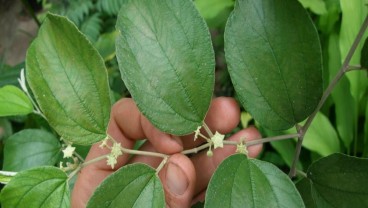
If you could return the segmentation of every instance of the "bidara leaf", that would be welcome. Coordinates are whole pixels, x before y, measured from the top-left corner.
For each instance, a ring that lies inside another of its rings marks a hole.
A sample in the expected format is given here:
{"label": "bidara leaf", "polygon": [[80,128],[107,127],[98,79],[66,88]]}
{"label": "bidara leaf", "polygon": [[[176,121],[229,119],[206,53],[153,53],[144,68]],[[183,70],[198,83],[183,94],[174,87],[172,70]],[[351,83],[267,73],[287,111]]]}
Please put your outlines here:
{"label": "bidara leaf", "polygon": [[199,14],[191,0],[174,1],[170,0],[126,0],[123,4],[118,16],[116,28],[120,32],[116,42],[118,61],[123,80],[142,113],[159,129],[165,132],[178,135],[184,135],[192,132],[202,124],[210,103],[214,86],[214,54],[208,29],[204,20]]}
{"label": "bidara leaf", "polygon": [[16,87],[11,85],[7,85],[1,88],[0,89],[0,116],[26,115],[32,112],[33,112],[33,106],[30,100],[23,91]]}
{"label": "bidara leaf", "polygon": [[302,199],[290,178],[275,166],[270,163],[254,159],[248,159],[244,154],[237,154],[229,157],[222,162],[215,172],[210,181],[206,194],[205,207],[216,208],[237,207],[242,208],[249,207],[253,208],[276,207],[304,207]]}
{"label": "bidara leaf", "polygon": [[284,130],[303,120],[312,113],[319,101],[323,91],[322,74],[322,63],[321,50],[317,32],[308,14],[298,1],[292,0],[240,0],[235,3],[235,8],[228,21],[225,32],[225,53],[231,78],[241,103],[261,125],[273,130]]}
{"label": "bidara leaf", "polygon": [[59,140],[52,134],[46,131],[37,129],[25,129],[11,136],[5,141],[4,152],[4,159],[3,170],[14,171],[19,171],[24,170],[38,166],[47,165],[53,165],[57,162],[60,157],[61,153],[61,146]]}
{"label": "bidara leaf", "polygon": [[27,80],[43,113],[52,127],[66,140],[73,143],[86,145],[94,143],[99,141],[106,137],[106,131],[110,113],[110,106],[109,89],[107,77],[107,72],[102,58],[82,33],[66,18],[52,14],[48,14],[40,29],[37,37],[27,51],[26,66]]}
{"label": "bidara leaf", "polygon": [[17,173],[7,184],[1,192],[0,197],[2,208],[15,208],[13,207],[24,208],[29,207],[46,208],[55,207],[66,208],[70,207],[70,193],[67,181],[67,175],[61,170],[55,167],[40,167]]}
{"label": "bidara leaf", "polygon": [[312,204],[316,207],[368,207],[368,192],[367,188],[368,180],[368,159],[364,158],[358,158],[336,153],[315,162],[310,166],[307,172],[307,178],[300,182],[297,186],[301,194],[306,195],[302,197],[309,202],[307,204]]}
{"label": "bidara leaf", "polygon": [[165,207],[165,200],[162,185],[157,175],[155,170],[148,166],[143,164],[133,164],[122,167],[103,181],[93,194],[87,205],[87,208],[99,208],[118,207],[122,208],[141,207]]}

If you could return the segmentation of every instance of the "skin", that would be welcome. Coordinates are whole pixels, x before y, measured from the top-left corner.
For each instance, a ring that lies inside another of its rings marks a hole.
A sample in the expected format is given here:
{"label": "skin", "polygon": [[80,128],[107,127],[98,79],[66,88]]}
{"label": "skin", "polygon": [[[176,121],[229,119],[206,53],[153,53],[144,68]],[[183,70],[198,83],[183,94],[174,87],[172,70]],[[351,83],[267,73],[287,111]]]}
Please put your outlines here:
{"label": "skin", "polygon": [[[179,137],[170,135],[162,132],[157,129],[141,114],[133,100],[129,98],[124,98],[117,102],[112,109],[110,122],[108,128],[108,133],[125,148],[132,149],[136,141],[147,137],[147,141],[139,150],[155,152],[171,155],[163,169],[159,172],[159,176],[162,182],[165,193],[166,207],[189,207],[196,202],[204,200],[205,192],[210,178],[218,165],[228,156],[235,152],[236,147],[232,145],[226,145],[213,151],[213,157],[208,157],[204,151],[189,157],[180,153],[181,151],[199,146],[200,144],[204,143],[204,139],[193,140],[193,135],[188,135]],[[79,208],[86,207],[86,204],[98,185],[109,175],[124,165],[134,163],[144,163],[156,168],[160,163],[162,159],[160,158],[137,155],[131,158],[126,153],[119,157],[114,169],[107,165],[105,160],[100,161],[87,166],[80,171],[72,195],[72,208]],[[240,110],[238,105],[233,98],[220,97],[213,99],[205,121],[212,131],[217,131],[223,134],[231,132],[238,124],[240,120]],[[240,137],[245,137],[247,141],[261,138],[261,136],[256,128],[251,127],[239,131],[226,140],[239,141]],[[87,161],[110,152],[107,148],[101,149],[98,144],[94,144],[85,160]],[[248,148],[249,156],[254,157],[258,155],[262,149],[262,145],[256,145]]]}

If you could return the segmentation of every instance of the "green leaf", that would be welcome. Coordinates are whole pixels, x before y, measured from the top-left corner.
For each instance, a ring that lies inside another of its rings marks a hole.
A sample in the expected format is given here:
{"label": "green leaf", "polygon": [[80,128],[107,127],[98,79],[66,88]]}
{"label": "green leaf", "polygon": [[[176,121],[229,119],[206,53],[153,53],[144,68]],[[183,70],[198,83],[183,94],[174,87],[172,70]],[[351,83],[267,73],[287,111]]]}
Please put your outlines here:
{"label": "green leaf", "polygon": [[1,192],[0,198],[2,207],[7,208],[20,207],[18,208],[27,207],[48,208],[53,207],[68,208],[70,205],[69,189],[67,183],[67,175],[59,169],[54,167],[39,167],[32,169],[17,173],[4,188]]}
{"label": "green leaf", "polygon": [[110,16],[117,15],[122,4],[123,4],[124,0],[98,0],[96,4],[96,8],[100,11],[104,12]]}
{"label": "green leaf", "polygon": [[364,132],[365,138],[364,143],[365,145],[364,148],[365,146],[364,150],[364,154],[367,158],[368,154],[368,101],[366,105],[365,116]]}
{"label": "green leaf", "polygon": [[306,178],[304,178],[302,179],[296,183],[296,186],[301,196],[306,207],[311,208],[317,208],[317,206],[314,201],[312,196],[311,185],[308,179]]}
{"label": "green leaf", "polygon": [[360,64],[362,68],[364,68],[368,69],[368,39],[367,37],[362,48],[361,53]]}
{"label": "green leaf", "polygon": [[311,194],[316,207],[368,207],[368,192],[366,184],[368,184],[368,159],[358,158],[337,153],[321,159],[312,164],[309,168],[307,174],[308,181],[310,186],[311,192],[305,194]]}
{"label": "green leaf", "polygon": [[322,77],[322,64],[321,49],[316,29],[304,8],[296,0],[240,0],[235,4],[235,8],[228,21],[225,32],[225,53],[230,75],[241,104],[246,108],[261,125],[273,130],[284,130],[303,120],[313,112],[321,97],[323,88]]}
{"label": "green leaf", "polygon": [[[364,4],[366,4],[366,0],[340,0],[340,3],[342,11],[342,20],[340,32],[340,39],[341,63],[344,60],[363,23],[368,13],[368,7]],[[359,102],[363,97],[368,85],[366,74],[366,72],[358,70],[360,71],[353,71],[346,74],[349,80],[351,85],[350,89],[355,101],[355,105],[359,107]],[[361,41],[356,50],[350,62],[350,65],[355,65],[360,64],[361,50],[363,46],[364,41]],[[366,32],[362,40],[364,40],[368,35]],[[358,107],[356,107],[356,111],[358,111]]]}
{"label": "green leaf", "polygon": [[309,9],[314,13],[320,15],[327,13],[326,5],[324,1],[322,0],[298,0],[303,6],[305,8]]}
{"label": "green leaf", "polygon": [[101,30],[102,24],[102,20],[100,19],[100,15],[99,13],[95,13],[87,18],[83,23],[81,26],[81,32],[86,35],[86,36],[92,43],[96,42],[99,36]]}
{"label": "green leaf", "polygon": [[311,125],[306,133],[304,137],[303,143],[303,147],[316,152],[323,156],[326,156],[340,151],[340,143],[336,131],[326,116],[319,112],[318,112]]}
{"label": "green leaf", "polygon": [[19,171],[27,169],[38,166],[47,165],[55,165],[59,158],[60,157],[61,147],[59,140],[52,134],[48,132],[42,130],[32,129],[27,129],[19,132],[13,135],[6,140],[4,150],[4,162],[3,169],[10,171]]}
{"label": "green leaf", "polygon": [[194,0],[196,7],[203,18],[207,19],[211,19],[214,18],[222,12],[222,11],[232,7],[234,5],[234,1],[232,0]]}
{"label": "green leaf", "polygon": [[0,89],[0,116],[21,115],[25,115],[30,113],[33,112],[33,106],[30,100],[24,92],[18,88],[14,86],[10,85],[7,85],[1,88]]}
{"label": "green leaf", "polygon": [[270,163],[265,162],[254,159],[249,159],[244,155],[238,154],[229,157],[222,162],[212,177],[209,184],[206,194],[206,198],[205,207],[219,207],[223,208],[230,207],[253,207],[304,207],[303,201],[290,178],[275,166]]}
{"label": "green leaf", "polygon": [[163,189],[155,170],[148,166],[143,164],[134,164],[125,166],[116,171],[103,181],[93,194],[87,205],[87,208],[119,207],[123,208],[126,207],[165,207],[165,201]]}
{"label": "green leaf", "polygon": [[123,80],[142,113],[159,129],[170,134],[181,135],[193,132],[203,121],[211,100],[214,86],[214,54],[208,29],[203,19],[199,14],[191,0],[174,1],[170,0],[143,0],[139,1],[127,0],[123,4],[119,14],[116,27],[120,32],[116,42],[118,61]]}
{"label": "green leaf", "polygon": [[21,63],[13,67],[0,62],[0,75],[1,73],[0,80],[0,87],[2,87],[6,85],[9,85],[20,86],[17,79],[18,79],[21,71],[24,67],[24,62]]}
{"label": "green leaf", "polygon": [[84,145],[95,143],[105,138],[107,126],[109,118],[111,105],[110,101],[106,67],[101,57],[81,32],[69,21],[64,17],[48,14],[40,29],[37,37],[27,51],[26,64],[27,79],[30,86],[41,109],[52,127],[67,141]]}
{"label": "green leaf", "polygon": [[108,61],[115,57],[115,40],[118,34],[117,30],[112,32],[108,33],[105,33],[100,36],[95,44],[95,46],[96,48],[104,59],[106,61]]}
{"label": "green leaf", "polygon": [[[5,184],[7,184],[14,176],[15,174],[16,176],[16,172],[2,171],[0,171],[0,183]],[[1,202],[1,198],[0,200]]]}
{"label": "green leaf", "polygon": [[[350,150],[350,146],[354,138],[354,132],[355,132],[357,116],[355,108],[356,108],[354,100],[350,91],[350,85],[349,81],[345,75],[339,81],[335,87],[331,94],[334,101],[336,118],[336,127],[340,137],[346,149]],[[328,42],[328,61],[329,73],[330,75],[329,80],[332,81],[338,72],[341,66],[340,58],[339,37],[338,32],[334,32],[329,35]]]}

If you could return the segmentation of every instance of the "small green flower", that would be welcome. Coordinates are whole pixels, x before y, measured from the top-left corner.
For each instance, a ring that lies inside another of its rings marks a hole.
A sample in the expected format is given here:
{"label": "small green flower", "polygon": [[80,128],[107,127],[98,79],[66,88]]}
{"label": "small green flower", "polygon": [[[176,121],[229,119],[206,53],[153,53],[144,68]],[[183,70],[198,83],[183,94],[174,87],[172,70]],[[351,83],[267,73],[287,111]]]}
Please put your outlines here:
{"label": "small green flower", "polygon": [[62,151],[64,155],[63,154],[63,158],[68,158],[72,157],[73,154],[75,150],[75,147],[72,147],[69,143],[68,146],[63,150]]}
{"label": "small green flower", "polygon": [[196,130],[195,131],[194,140],[195,142],[196,138],[197,140],[200,133],[200,129],[203,127],[199,126],[198,126]]}
{"label": "small green flower", "polygon": [[110,154],[110,155],[107,156],[107,165],[111,166],[112,169],[114,169],[114,167],[117,162],[116,156],[115,158],[114,156]]}
{"label": "small green flower", "polygon": [[114,156],[116,158],[121,155],[123,154],[121,148],[121,144],[119,143],[114,143],[112,147],[111,152],[112,156]]}
{"label": "small green flower", "polygon": [[219,147],[223,148],[223,142],[225,135],[223,135],[219,133],[216,131],[215,135],[211,138],[212,143],[213,141],[214,149],[215,149]]}

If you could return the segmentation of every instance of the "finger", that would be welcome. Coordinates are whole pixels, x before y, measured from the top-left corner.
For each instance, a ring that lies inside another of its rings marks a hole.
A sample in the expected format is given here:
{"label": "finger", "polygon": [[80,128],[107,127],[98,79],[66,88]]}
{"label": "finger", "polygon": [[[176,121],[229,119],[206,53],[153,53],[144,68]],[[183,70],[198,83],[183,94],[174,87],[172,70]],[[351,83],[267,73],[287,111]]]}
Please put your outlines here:
{"label": "finger", "polygon": [[177,208],[182,208],[190,207],[192,199],[194,193],[194,189],[196,181],[196,176],[194,167],[192,163],[189,158],[184,155],[180,154],[175,154],[170,157],[167,163],[164,168],[160,171],[159,176],[162,182],[165,193],[165,199],[168,207]]}
{"label": "finger", "polygon": [[133,100],[129,98],[125,98],[120,100],[114,105],[112,114],[118,126],[125,136],[133,140],[142,139],[146,138],[151,141],[157,151],[166,154],[171,154],[182,151],[182,146],[181,142],[178,138],[162,132],[152,125],[147,118],[143,116],[140,112],[138,108]]}
{"label": "finger", "polygon": [[[195,189],[195,193],[198,194],[206,188],[209,181],[212,175],[218,166],[223,160],[225,158],[232,154],[234,154],[236,150],[236,146],[232,145],[225,145],[224,148],[218,148],[213,151],[213,157],[208,157],[205,151],[191,158],[195,168],[196,172],[197,183]],[[246,138],[246,142],[247,141],[253,140],[261,138],[261,136],[256,128],[250,127],[240,131],[228,138],[229,141],[239,141],[240,138]],[[262,144],[258,145],[255,145],[248,148],[248,156],[253,157],[257,156],[260,152],[262,148]]]}
{"label": "finger", "polygon": [[[139,155],[135,155],[129,159],[128,164],[139,163],[143,163],[148,165],[154,168],[157,168],[160,163],[161,163],[162,159],[161,157],[156,157]],[[140,148],[139,150],[144,151],[153,152],[157,152],[157,151],[149,141],[146,141]]]}
{"label": "finger", "polygon": [[[240,120],[240,109],[235,99],[227,97],[219,97],[212,100],[209,110],[206,115],[205,122],[209,127],[213,131],[217,131],[222,134],[226,134],[231,132],[238,124]],[[184,149],[189,149],[198,146],[205,141],[202,139],[198,139],[195,141],[193,141],[194,137],[193,134],[182,137]],[[202,128],[201,132],[205,135],[208,135]]]}

